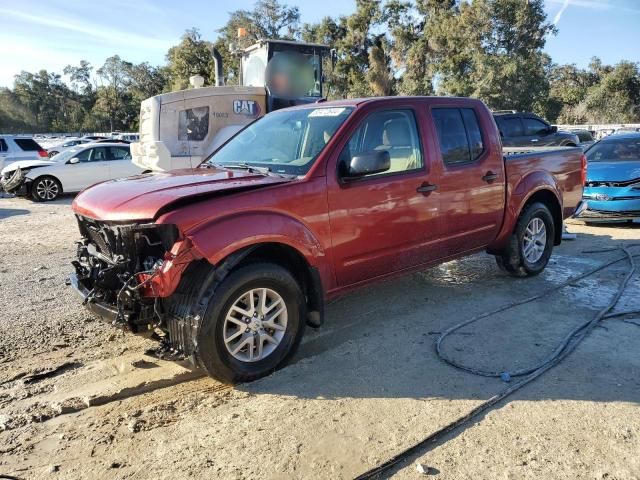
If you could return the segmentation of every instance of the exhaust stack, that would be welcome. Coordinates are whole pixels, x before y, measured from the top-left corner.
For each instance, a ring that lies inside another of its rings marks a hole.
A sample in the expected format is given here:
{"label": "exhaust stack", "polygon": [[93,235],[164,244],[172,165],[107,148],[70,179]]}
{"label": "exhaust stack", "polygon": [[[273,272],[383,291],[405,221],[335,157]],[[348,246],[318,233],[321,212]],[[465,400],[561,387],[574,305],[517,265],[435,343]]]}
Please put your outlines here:
{"label": "exhaust stack", "polygon": [[212,54],[214,62],[215,74],[215,86],[224,86],[223,62],[222,57],[217,49],[214,46],[212,49]]}

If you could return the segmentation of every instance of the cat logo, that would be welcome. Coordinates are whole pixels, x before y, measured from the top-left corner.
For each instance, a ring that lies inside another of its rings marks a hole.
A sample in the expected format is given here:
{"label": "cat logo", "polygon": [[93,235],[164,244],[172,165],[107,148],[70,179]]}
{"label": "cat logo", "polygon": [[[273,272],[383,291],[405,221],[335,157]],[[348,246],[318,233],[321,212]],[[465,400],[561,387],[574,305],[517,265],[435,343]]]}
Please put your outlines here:
{"label": "cat logo", "polygon": [[252,100],[233,100],[233,110],[235,114],[240,114],[248,116],[254,117],[259,115],[261,110],[259,105],[256,101]]}

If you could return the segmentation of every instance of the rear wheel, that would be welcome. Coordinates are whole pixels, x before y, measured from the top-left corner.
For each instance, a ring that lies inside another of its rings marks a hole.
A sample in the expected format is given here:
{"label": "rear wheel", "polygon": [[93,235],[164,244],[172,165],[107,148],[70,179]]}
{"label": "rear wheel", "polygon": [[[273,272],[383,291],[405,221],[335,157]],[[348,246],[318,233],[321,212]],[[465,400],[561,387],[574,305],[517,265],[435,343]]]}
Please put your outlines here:
{"label": "rear wheel", "polygon": [[269,374],[291,357],[299,345],[305,326],[305,303],[303,294],[295,279],[286,269],[272,263],[257,263],[242,267],[232,273],[220,284],[209,303],[198,337],[198,359],[209,375],[226,383],[231,383],[251,381]]}
{"label": "rear wheel", "polygon": [[552,215],[549,210],[544,204],[536,202],[526,207],[519,218],[514,232],[511,236],[507,249],[500,255],[496,255],[496,262],[501,269],[516,277],[533,276],[542,272],[546,266],[552,253],[555,234],[555,227]]}
{"label": "rear wheel", "polygon": [[45,176],[36,179],[33,183],[31,189],[31,195],[33,200],[41,202],[55,200],[62,192],[62,188],[60,183],[55,177]]}

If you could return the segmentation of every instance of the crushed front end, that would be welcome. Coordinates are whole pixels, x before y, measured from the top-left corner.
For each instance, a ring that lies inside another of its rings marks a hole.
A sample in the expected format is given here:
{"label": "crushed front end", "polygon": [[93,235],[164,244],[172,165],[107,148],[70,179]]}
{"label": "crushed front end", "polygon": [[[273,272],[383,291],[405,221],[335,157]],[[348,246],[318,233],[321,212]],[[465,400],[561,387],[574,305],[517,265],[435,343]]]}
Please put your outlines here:
{"label": "crushed front end", "polygon": [[102,222],[76,214],[82,239],[77,242],[77,258],[73,263],[75,270],[68,281],[83,298],[83,304],[94,313],[113,324],[135,333],[148,332],[160,328],[166,331],[162,301],[174,292],[187,265],[196,258],[189,240],[183,238],[175,225],[147,223],[126,224]]}

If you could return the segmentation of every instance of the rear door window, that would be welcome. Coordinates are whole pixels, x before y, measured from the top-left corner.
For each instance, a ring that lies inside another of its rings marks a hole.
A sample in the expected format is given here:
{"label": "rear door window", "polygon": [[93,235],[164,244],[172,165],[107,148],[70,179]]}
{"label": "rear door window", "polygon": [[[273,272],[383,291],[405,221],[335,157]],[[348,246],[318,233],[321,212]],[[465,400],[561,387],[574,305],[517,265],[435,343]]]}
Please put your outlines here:
{"label": "rear door window", "polygon": [[470,162],[469,146],[466,132],[462,116],[460,110],[456,108],[434,108],[432,112],[437,131],[443,163],[446,165],[453,165]]}
{"label": "rear door window", "polygon": [[7,145],[4,139],[0,139],[0,152],[5,152],[8,150]]}
{"label": "rear door window", "polygon": [[465,108],[461,109],[455,108],[434,108],[432,114],[438,135],[443,163],[448,166],[474,162],[483,153],[484,149],[482,134],[476,114],[473,109]]}
{"label": "rear door window", "polygon": [[541,121],[536,119],[530,118],[525,118],[523,119],[525,134],[527,136],[532,136],[543,135],[547,133],[548,129],[547,125]]}
{"label": "rear door window", "polygon": [[42,150],[42,149],[38,143],[31,139],[15,139],[15,143],[19,146],[21,150],[26,151],[38,151]]}
{"label": "rear door window", "polygon": [[471,159],[471,161],[475,161],[484,151],[484,146],[482,134],[476,114],[474,110],[470,108],[461,109],[463,119],[467,133],[469,144]]}
{"label": "rear door window", "polygon": [[108,160],[126,160],[131,158],[129,149],[124,147],[109,147],[109,155]]}
{"label": "rear door window", "polygon": [[514,137],[523,136],[524,132],[520,119],[516,117],[509,118],[505,118],[497,117],[496,122],[500,130],[505,137]]}

